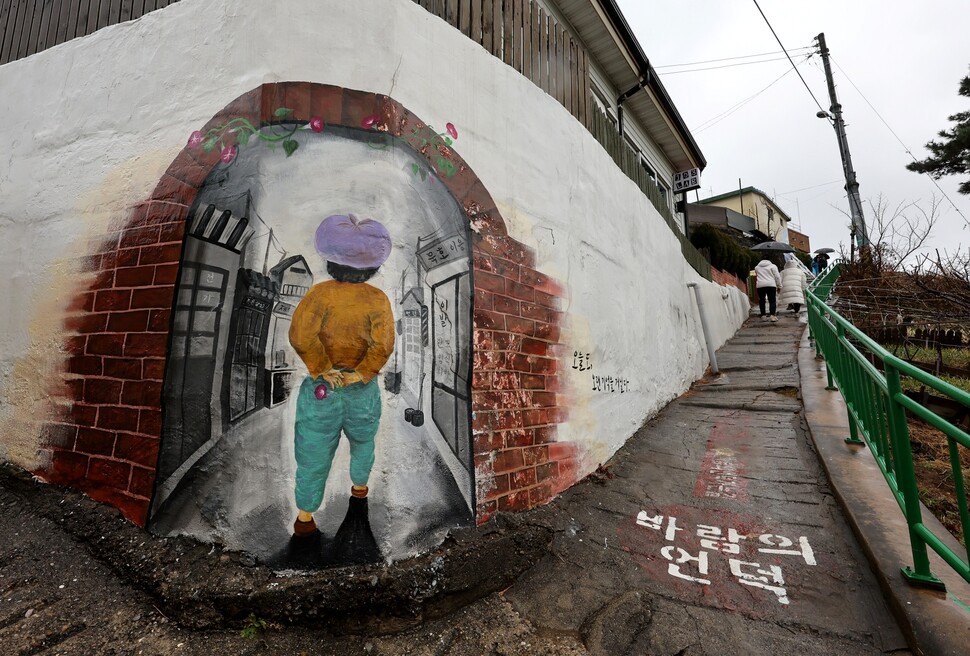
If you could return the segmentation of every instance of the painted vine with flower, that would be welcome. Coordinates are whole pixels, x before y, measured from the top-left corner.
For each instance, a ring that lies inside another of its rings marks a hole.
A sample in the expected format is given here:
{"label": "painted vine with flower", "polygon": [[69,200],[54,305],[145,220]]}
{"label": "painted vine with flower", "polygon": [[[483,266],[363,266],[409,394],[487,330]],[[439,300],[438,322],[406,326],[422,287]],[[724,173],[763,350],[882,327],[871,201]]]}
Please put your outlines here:
{"label": "painted vine with flower", "polygon": [[[313,117],[307,122],[294,122],[287,126],[283,124],[292,113],[293,109],[281,107],[275,110],[273,116],[281,123],[265,128],[259,128],[246,118],[238,117],[204,131],[192,131],[186,144],[190,148],[200,148],[206,152],[219,151],[221,161],[227,165],[236,160],[239,147],[247,146],[253,138],[266,142],[273,150],[279,144],[289,158],[299,149],[299,142],[292,137],[301,129],[321,134],[327,126],[321,117]],[[362,119],[360,127],[365,130],[381,132],[384,136],[383,142],[370,145],[379,149],[385,149],[397,139],[402,139],[433,161],[433,167],[436,173],[450,178],[459,172],[449,158],[451,153],[450,148],[458,137],[458,130],[452,122],[446,123],[445,132],[437,133],[430,125],[412,128],[410,135],[399,137],[394,136],[381,129],[381,115],[373,114]],[[428,177],[428,170],[413,162],[410,166],[410,172],[425,181]]]}

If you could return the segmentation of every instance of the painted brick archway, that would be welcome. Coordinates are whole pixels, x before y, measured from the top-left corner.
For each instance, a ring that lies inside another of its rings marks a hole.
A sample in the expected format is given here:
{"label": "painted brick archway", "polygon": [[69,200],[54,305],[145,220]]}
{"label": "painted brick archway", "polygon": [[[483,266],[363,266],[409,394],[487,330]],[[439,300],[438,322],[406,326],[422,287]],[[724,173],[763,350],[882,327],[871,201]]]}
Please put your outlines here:
{"label": "painted brick archway", "polygon": [[[486,522],[494,512],[523,510],[546,502],[579,478],[576,444],[557,441],[557,426],[566,420],[558,358],[562,321],[560,284],[537,270],[534,252],[509,236],[502,217],[486,188],[452,147],[430,145],[413,135],[432,137],[431,128],[388,96],[305,82],[265,84],[235,99],[201,128],[202,133],[235,118],[245,118],[257,126],[277,125],[276,108],[287,107],[286,123],[306,123],[317,117],[330,126],[362,127],[391,134],[425,158],[434,170],[441,156],[454,165],[455,174],[438,176],[464,212],[471,225],[474,302],[472,400],[477,522]],[[70,353],[64,375],[68,409],[43,427],[49,465],[35,472],[49,481],[78,487],[95,499],[111,504],[136,524],[145,525],[151,500],[160,445],[162,388],[173,304],[187,216],[199,190],[220,158],[219,151],[186,146],[170,165],[149,199],[135,206],[121,229],[105,237],[98,252],[86,257],[82,267],[95,275],[92,284],[77,293],[65,322],[65,348]]]}

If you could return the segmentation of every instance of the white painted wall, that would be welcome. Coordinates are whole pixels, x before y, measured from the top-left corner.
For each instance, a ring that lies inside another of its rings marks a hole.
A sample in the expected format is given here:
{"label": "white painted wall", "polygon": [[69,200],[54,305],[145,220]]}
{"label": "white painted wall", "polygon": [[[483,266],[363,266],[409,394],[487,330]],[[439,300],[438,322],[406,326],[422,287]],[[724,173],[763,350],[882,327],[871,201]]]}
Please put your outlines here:
{"label": "white painted wall", "polygon": [[[640,190],[617,169],[605,151],[557,102],[458,32],[414,3],[406,0],[292,0],[283,4],[259,0],[183,0],[168,8],[0,67],[0,141],[6,148],[0,163],[0,274],[6,282],[0,304],[0,455],[30,467],[37,442],[34,421],[49,405],[48,372],[57,367],[62,307],[84,281],[69,265],[70,258],[85,253],[87,239],[123,222],[127,208],[146,197],[191,133],[238,95],[269,81],[305,80],[388,94],[433,126],[453,122],[461,133],[457,148],[496,200],[512,236],[538,251],[538,268],[568,287],[565,367],[572,415],[559,437],[585,445],[587,467],[606,460],[641,424],[702,374],[707,362],[699,320],[687,283],[700,282],[718,346],[731,336],[747,315],[747,299],[738,291],[703,282],[682,259],[677,240]],[[630,379],[630,391],[621,395],[590,391],[590,373]],[[590,352],[593,372],[572,371],[571,352]]]}

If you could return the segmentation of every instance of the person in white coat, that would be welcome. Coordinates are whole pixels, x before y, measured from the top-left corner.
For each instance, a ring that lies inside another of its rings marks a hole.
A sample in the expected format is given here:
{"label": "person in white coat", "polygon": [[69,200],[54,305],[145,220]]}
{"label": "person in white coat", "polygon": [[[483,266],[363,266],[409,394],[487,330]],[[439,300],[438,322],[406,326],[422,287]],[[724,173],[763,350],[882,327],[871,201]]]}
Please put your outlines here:
{"label": "person in white coat", "polygon": [[789,259],[782,272],[782,292],[779,301],[779,305],[792,306],[794,315],[799,312],[801,305],[805,304],[805,297],[804,293],[807,287],[807,277],[804,271],[799,267],[796,259]]}
{"label": "person in white coat", "polygon": [[[782,280],[776,265],[768,259],[762,259],[755,267],[757,293],[758,291],[760,314],[762,321],[777,321],[776,310],[777,290],[782,287]],[[768,314],[766,314],[766,300],[768,305]]]}

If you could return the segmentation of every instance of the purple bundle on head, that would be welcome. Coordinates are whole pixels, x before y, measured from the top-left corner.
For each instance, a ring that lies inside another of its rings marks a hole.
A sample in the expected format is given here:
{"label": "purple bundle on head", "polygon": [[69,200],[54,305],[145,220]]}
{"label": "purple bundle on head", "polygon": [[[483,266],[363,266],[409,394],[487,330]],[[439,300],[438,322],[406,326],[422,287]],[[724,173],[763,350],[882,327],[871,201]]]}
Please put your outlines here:
{"label": "purple bundle on head", "polygon": [[372,219],[360,219],[351,213],[347,215],[332,215],[323,220],[315,232],[315,243],[318,253],[326,259],[334,263],[359,269],[372,269],[380,267],[389,257],[391,249],[391,241],[387,229],[379,222]]}

